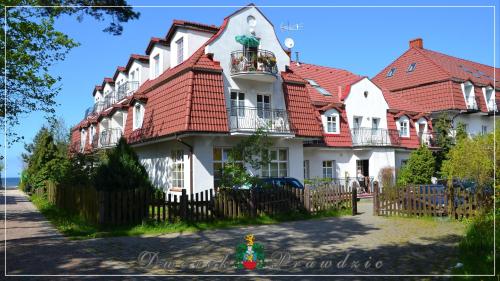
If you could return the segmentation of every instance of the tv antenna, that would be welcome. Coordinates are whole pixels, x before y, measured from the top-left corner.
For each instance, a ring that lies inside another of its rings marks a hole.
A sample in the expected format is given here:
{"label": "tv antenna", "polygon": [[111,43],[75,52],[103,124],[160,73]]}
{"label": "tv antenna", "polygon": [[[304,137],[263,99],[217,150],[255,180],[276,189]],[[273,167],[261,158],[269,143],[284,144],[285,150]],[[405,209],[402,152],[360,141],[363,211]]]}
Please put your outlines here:
{"label": "tv antenna", "polygon": [[303,29],[304,27],[302,23],[290,24],[289,22],[285,23],[287,24],[281,23],[280,28],[283,31],[299,31]]}

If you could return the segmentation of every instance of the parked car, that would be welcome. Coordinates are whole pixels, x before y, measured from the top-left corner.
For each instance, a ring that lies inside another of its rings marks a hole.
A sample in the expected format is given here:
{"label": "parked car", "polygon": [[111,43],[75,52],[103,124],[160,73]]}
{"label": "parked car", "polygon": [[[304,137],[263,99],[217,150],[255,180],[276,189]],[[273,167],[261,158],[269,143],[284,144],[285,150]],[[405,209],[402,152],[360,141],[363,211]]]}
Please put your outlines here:
{"label": "parked car", "polygon": [[251,187],[254,188],[261,188],[272,187],[276,187],[280,188],[281,187],[288,186],[301,189],[304,189],[304,185],[298,180],[294,178],[288,177],[273,177],[271,178],[262,178],[256,183]]}

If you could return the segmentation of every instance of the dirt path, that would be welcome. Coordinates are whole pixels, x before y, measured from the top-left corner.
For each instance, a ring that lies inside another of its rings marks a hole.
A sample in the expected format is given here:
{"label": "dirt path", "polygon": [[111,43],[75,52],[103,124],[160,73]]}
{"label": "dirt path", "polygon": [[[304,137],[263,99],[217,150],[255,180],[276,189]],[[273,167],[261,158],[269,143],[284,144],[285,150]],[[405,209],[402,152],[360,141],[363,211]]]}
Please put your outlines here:
{"label": "dirt path", "polygon": [[[423,219],[386,218],[372,216],[370,201],[360,202],[358,208],[361,215],[317,220],[299,221],[273,225],[253,226],[228,229],[145,237],[122,237],[72,241],[61,236],[37,211],[20,191],[10,190],[6,193],[7,221],[7,274],[136,274],[149,273],[156,274],[189,273],[247,274],[249,272],[233,268],[232,262],[235,246],[242,242],[245,235],[251,233],[255,235],[256,241],[265,247],[266,267],[250,273],[273,274],[450,274],[450,267],[456,264],[457,244],[465,228],[461,223]],[[138,262],[139,255],[145,251],[152,253],[143,255],[142,262]],[[210,268],[205,267],[211,261]]]}

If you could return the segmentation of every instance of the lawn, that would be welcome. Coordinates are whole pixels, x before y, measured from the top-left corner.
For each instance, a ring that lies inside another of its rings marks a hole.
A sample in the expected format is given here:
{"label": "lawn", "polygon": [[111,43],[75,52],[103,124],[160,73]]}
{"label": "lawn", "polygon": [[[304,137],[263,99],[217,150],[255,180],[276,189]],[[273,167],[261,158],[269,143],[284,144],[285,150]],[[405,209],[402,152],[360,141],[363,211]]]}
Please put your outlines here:
{"label": "lawn", "polygon": [[131,226],[109,227],[98,227],[88,223],[77,215],[70,214],[50,203],[43,196],[32,195],[31,199],[34,204],[45,217],[63,234],[71,239],[87,239],[100,237],[123,236],[156,235],[169,233],[186,232],[193,232],[212,229],[217,229],[241,226],[256,225],[274,224],[287,221],[314,219],[329,217],[336,217],[351,214],[351,210],[347,208],[340,210],[331,210],[322,212],[315,214],[311,214],[300,212],[293,212],[274,216],[262,215],[255,218],[241,218],[229,220],[217,220],[210,222],[199,222],[195,223],[183,222],[173,222],[175,223],[163,222],[147,221],[140,225]]}

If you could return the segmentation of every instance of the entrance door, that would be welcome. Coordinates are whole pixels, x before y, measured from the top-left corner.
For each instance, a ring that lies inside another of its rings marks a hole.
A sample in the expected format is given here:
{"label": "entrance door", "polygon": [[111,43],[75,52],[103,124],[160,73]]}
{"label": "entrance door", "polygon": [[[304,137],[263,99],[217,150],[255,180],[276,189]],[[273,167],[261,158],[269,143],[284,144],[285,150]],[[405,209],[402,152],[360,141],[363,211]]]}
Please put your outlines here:
{"label": "entrance door", "polygon": [[356,171],[356,178],[358,181],[361,187],[365,192],[369,192],[369,183],[368,179],[369,175],[369,160],[367,159],[365,160],[357,160],[356,163],[357,168]]}

